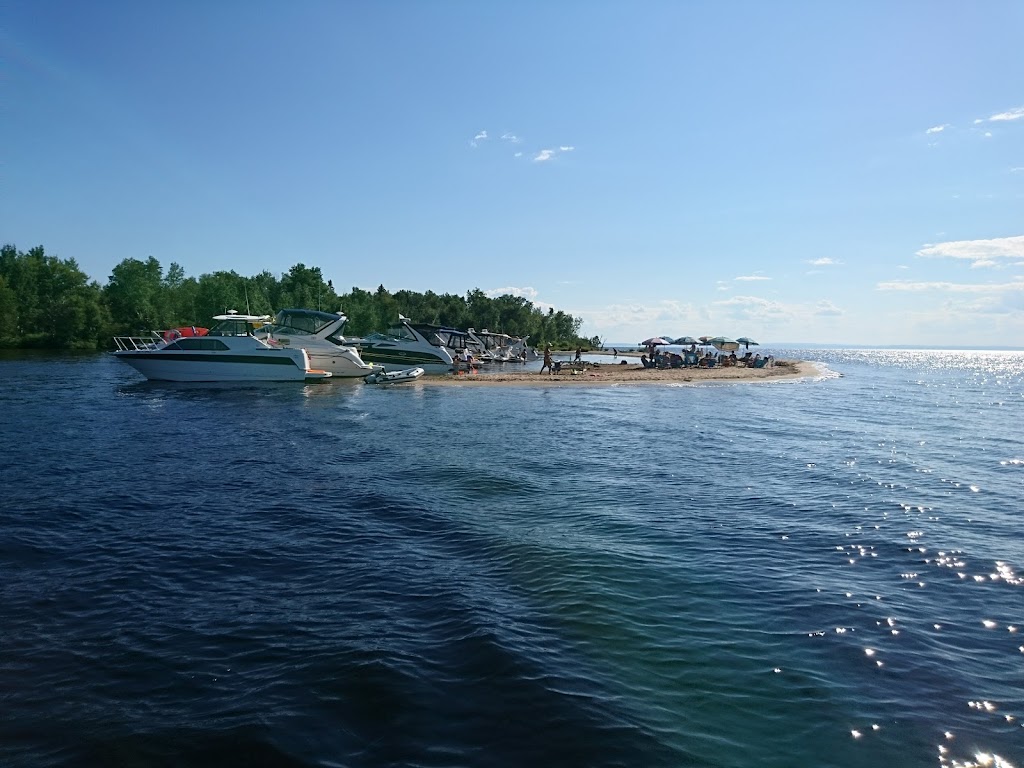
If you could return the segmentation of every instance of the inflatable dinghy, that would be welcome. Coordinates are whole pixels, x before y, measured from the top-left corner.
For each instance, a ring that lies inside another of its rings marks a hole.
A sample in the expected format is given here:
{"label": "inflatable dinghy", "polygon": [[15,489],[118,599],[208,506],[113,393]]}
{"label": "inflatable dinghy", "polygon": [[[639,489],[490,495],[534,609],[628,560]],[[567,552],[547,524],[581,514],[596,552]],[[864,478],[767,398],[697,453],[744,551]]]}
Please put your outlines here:
{"label": "inflatable dinghy", "polygon": [[420,367],[416,367],[397,371],[389,372],[382,367],[380,369],[364,377],[364,381],[369,384],[377,384],[398,383],[412,381],[416,380],[424,374],[424,369]]}

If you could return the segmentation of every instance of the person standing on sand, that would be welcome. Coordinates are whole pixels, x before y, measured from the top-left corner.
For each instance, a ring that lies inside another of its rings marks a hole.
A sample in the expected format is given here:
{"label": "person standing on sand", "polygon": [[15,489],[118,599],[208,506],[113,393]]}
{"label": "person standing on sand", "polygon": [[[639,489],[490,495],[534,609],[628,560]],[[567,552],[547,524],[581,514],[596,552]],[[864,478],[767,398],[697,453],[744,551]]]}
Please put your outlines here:
{"label": "person standing on sand", "polygon": [[541,375],[546,367],[548,369],[549,375],[553,375],[553,369],[550,345],[545,346],[543,362],[540,371]]}
{"label": "person standing on sand", "polygon": [[582,348],[578,346],[575,353],[575,357],[574,362],[579,363],[577,362],[581,362]]}

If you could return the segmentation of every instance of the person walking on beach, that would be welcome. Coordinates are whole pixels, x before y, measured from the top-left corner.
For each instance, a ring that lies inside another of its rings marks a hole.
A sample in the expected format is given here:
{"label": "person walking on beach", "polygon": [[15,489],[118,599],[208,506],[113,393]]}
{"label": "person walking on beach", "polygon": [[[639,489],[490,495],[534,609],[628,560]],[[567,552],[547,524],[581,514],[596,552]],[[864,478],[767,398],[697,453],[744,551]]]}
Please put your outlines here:
{"label": "person walking on beach", "polygon": [[582,349],[581,347],[577,347],[575,354],[574,364],[575,363],[577,363],[581,362]]}
{"label": "person walking on beach", "polygon": [[553,369],[550,345],[546,345],[544,352],[543,363],[540,371],[541,375],[547,367],[550,376],[553,374]]}

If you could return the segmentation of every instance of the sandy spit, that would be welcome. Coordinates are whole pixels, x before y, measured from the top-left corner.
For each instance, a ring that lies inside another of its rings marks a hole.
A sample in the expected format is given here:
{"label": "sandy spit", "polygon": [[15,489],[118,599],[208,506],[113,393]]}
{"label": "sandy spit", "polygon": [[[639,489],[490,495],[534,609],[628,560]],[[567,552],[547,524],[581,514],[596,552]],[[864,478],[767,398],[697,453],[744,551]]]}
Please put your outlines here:
{"label": "sandy spit", "polygon": [[652,370],[633,364],[620,365],[614,364],[588,365],[585,371],[575,374],[566,369],[555,375],[533,372],[481,373],[440,376],[424,376],[418,381],[429,386],[547,386],[551,387],[675,385],[698,384],[710,382],[757,382],[818,377],[822,372],[811,362],[782,360],[775,363],[774,367],[757,369],[740,367],[701,369],[688,368],[684,369]]}

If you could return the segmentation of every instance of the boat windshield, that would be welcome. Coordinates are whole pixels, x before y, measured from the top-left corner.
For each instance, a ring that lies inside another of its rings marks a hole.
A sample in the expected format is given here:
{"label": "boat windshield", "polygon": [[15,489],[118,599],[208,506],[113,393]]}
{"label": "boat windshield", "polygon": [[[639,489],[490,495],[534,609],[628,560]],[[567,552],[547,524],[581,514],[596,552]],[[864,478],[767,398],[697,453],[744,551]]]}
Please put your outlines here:
{"label": "boat windshield", "polygon": [[379,334],[391,339],[398,339],[406,341],[418,341],[417,337],[409,327],[403,324],[391,327],[390,326],[385,334]]}
{"label": "boat windshield", "polygon": [[247,336],[258,326],[252,322],[246,320],[233,318],[219,321],[208,332],[207,336]]}
{"label": "boat windshield", "polygon": [[280,311],[276,316],[273,323],[263,328],[271,333],[299,335],[315,335],[321,332],[324,328],[338,320],[339,316],[326,313],[309,311],[297,312]]}

